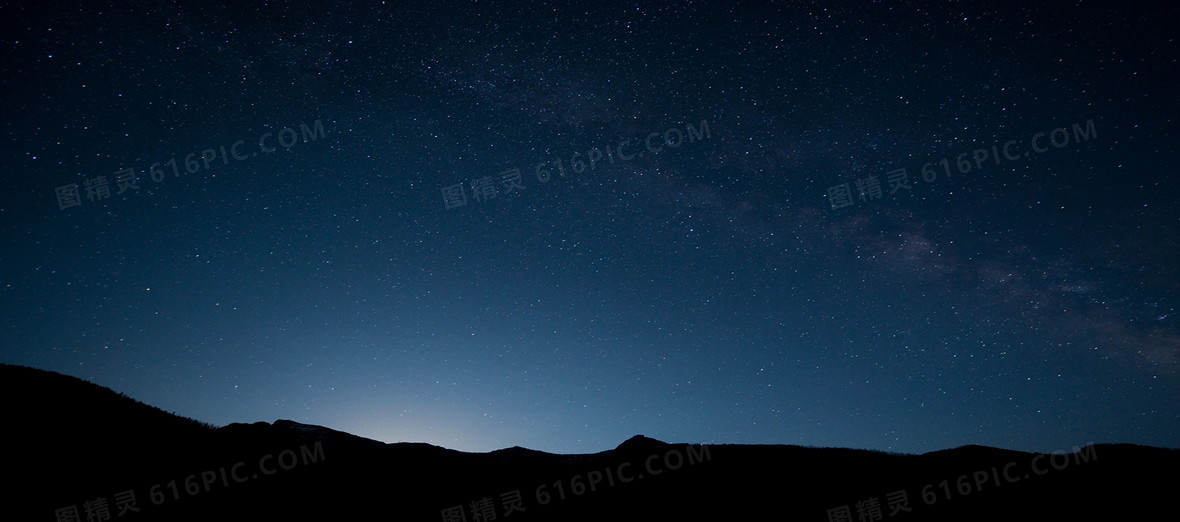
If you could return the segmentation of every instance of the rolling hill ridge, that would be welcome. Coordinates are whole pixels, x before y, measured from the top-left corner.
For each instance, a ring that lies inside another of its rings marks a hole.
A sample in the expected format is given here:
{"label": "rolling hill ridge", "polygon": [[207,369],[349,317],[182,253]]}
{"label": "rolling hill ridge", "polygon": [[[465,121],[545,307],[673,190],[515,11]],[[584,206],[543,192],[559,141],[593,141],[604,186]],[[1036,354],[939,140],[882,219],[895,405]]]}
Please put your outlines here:
{"label": "rolling hill ridge", "polygon": [[444,521],[639,520],[728,520],[752,517],[823,522],[833,520],[1062,520],[1132,519],[1165,510],[1180,481],[1175,474],[1180,458],[1178,450],[1119,444],[1093,444],[1043,455],[974,445],[917,455],[890,454],[876,451],[775,445],[719,445],[673,444],[637,435],[608,450],[592,454],[562,455],[515,447],[484,453],[467,453],[422,443],[387,444],[323,427],[282,420],[214,426],[174,415],[73,377],[18,366],[0,365],[0,391],[5,399],[7,465],[17,485],[5,492],[12,520],[321,520],[359,519]]}

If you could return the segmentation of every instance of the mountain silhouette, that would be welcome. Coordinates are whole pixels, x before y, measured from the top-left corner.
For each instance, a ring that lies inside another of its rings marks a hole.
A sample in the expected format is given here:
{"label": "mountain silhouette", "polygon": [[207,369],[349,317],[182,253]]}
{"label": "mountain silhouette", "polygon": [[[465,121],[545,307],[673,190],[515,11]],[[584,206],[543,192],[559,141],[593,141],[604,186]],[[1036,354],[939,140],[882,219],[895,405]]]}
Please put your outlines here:
{"label": "mountain silhouette", "polygon": [[0,391],[4,399],[6,467],[17,484],[5,490],[5,520],[39,521],[86,520],[138,521],[279,520],[533,521],[724,520],[759,519],[814,521],[845,520],[1071,520],[1134,519],[1166,512],[1177,485],[1178,450],[1123,444],[1086,445],[1044,455],[975,445],[915,455],[864,450],[777,445],[675,444],[637,435],[608,450],[592,454],[562,455],[515,447],[484,453],[462,452],[423,443],[388,444],[323,427],[283,420],[213,426],[169,413],[80,379],[25,367],[0,364]]}

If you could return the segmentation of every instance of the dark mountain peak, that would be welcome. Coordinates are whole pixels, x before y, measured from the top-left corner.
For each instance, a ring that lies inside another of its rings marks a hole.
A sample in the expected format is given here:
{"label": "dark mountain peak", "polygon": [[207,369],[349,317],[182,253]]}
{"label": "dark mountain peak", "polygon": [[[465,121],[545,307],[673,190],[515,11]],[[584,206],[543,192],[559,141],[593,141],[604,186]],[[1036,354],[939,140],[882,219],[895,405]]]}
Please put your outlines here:
{"label": "dark mountain peak", "polygon": [[495,450],[490,453],[494,454],[515,455],[549,455],[547,453],[518,446],[511,446],[513,447]]}
{"label": "dark mountain peak", "polygon": [[356,437],[351,434],[316,425],[306,424],[284,419],[279,419],[271,423],[260,421],[249,423],[231,423],[220,430],[239,431],[262,431],[317,438],[328,438],[344,436],[349,437]]}
{"label": "dark mountain peak", "polygon": [[490,452],[479,457],[484,462],[495,465],[500,465],[511,462],[520,465],[526,465],[531,466],[543,462],[548,462],[555,456],[551,454],[518,446],[496,450]]}
{"label": "dark mountain peak", "polygon": [[218,440],[243,442],[248,441],[260,442],[265,441],[275,441],[292,446],[299,445],[313,446],[318,443],[335,451],[346,449],[350,451],[379,451],[388,445],[382,442],[321,426],[301,423],[284,419],[280,419],[270,423],[260,421],[252,423],[233,423],[217,430]]}
{"label": "dark mountain peak", "polygon": [[321,426],[317,425],[305,424],[283,419],[274,421],[273,426],[278,430],[316,438],[355,437],[355,435]]}
{"label": "dark mountain peak", "polygon": [[942,458],[953,458],[957,459],[970,458],[1015,458],[1026,453],[1012,450],[974,444],[954,448],[924,453],[923,456],[934,456]]}
{"label": "dark mountain peak", "polygon": [[650,451],[662,449],[670,445],[669,444],[659,440],[647,437],[641,434],[636,434],[619,445],[615,450],[624,451]]}

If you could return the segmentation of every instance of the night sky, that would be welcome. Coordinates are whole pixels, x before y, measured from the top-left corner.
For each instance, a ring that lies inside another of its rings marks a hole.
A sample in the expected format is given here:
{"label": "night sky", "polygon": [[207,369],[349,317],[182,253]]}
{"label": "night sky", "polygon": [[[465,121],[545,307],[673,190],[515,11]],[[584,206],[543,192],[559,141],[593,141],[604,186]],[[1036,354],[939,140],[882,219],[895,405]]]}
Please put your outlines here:
{"label": "night sky", "polygon": [[1177,9],[1083,2],[788,2],[597,2],[571,7],[513,2],[234,2],[232,7],[167,1],[0,6],[0,152],[5,190],[0,191],[0,360],[80,377],[160,408],[217,425],[291,418],[387,442],[426,442],[468,452],[519,446],[559,453],[601,452],[638,433],[670,442],[789,444],[922,452],[975,443],[1045,453],[1094,441],[1180,447],[1180,242]]}

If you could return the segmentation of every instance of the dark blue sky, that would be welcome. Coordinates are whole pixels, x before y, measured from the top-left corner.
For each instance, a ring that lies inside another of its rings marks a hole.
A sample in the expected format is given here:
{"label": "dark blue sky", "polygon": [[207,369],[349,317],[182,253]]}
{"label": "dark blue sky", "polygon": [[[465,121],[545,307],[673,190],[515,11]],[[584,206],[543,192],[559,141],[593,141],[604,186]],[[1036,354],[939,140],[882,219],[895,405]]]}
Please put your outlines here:
{"label": "dark blue sky", "polygon": [[676,442],[801,444],[921,452],[973,443],[1044,452],[1097,441],[1180,447],[1180,314],[1177,94],[1176,12],[1129,5],[889,2],[785,5],[760,2],[590,3],[571,8],[519,2],[394,2],[338,7],[307,3],[132,2],[115,7],[69,4],[0,8],[0,79],[5,190],[0,196],[0,360],[78,376],[176,413],[217,424],[288,418],[389,442],[420,441],[476,452],[517,445],[553,452],[600,452],[637,433]]}

